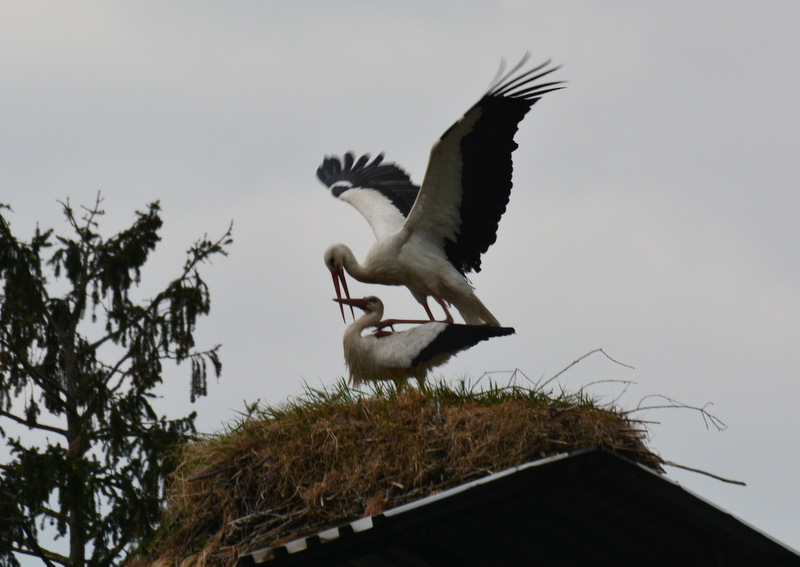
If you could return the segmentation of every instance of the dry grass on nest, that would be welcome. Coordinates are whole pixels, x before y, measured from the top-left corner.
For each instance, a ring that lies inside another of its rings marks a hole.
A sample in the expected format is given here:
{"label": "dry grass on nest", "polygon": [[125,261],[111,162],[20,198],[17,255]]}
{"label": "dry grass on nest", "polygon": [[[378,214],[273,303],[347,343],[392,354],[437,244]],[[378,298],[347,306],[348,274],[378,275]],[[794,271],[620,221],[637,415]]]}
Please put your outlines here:
{"label": "dry grass on nest", "polygon": [[598,408],[589,399],[551,399],[540,392],[513,387],[476,392],[439,385],[429,392],[382,390],[365,397],[342,384],[333,392],[310,390],[305,397],[278,408],[254,410],[226,434],[186,445],[170,489],[168,505],[156,554],[154,565],[234,565],[241,553],[278,544],[414,500],[498,471],[547,456],[592,445],[611,448],[660,471],[661,459],[646,448],[642,429],[613,410]]}

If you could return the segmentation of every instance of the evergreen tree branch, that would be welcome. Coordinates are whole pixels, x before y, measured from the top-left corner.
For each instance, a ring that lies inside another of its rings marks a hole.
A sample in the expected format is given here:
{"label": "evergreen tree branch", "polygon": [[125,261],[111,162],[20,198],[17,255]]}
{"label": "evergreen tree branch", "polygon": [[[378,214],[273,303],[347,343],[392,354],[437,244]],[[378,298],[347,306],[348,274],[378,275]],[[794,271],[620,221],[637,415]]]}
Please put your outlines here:
{"label": "evergreen tree branch", "polygon": [[37,421],[31,422],[7,411],[0,409],[0,417],[4,417],[32,429],[36,429],[44,431],[48,431],[54,433],[64,436],[67,434],[66,430],[56,427],[40,423]]}
{"label": "evergreen tree branch", "polygon": [[26,535],[26,548],[18,547],[14,546],[13,550],[18,553],[24,554],[36,557],[40,559],[49,567],[55,567],[54,562],[64,565],[69,565],[69,558],[57,553],[41,547],[38,542],[35,535],[27,524],[22,522],[21,526]]}
{"label": "evergreen tree branch", "polygon": [[[14,355],[14,361],[21,365],[23,370],[27,373],[36,385],[44,391],[61,395],[66,395],[67,392],[61,383],[43,373],[44,364],[35,365],[31,364],[26,355],[17,351],[11,343],[0,336],[0,345],[5,351]],[[57,399],[61,400],[53,395],[53,402]]]}

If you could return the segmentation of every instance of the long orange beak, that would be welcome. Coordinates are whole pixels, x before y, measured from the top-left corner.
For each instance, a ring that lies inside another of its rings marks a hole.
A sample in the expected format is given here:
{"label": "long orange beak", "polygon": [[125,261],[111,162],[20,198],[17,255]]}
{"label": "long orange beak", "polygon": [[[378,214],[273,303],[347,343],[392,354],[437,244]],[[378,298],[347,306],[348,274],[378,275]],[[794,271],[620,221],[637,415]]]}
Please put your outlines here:
{"label": "long orange beak", "polygon": [[338,302],[342,307],[342,311],[344,305],[348,305],[352,308],[357,307],[365,311],[367,307],[367,301],[363,298],[345,298],[337,298],[332,301]]}
{"label": "long orange beak", "polygon": [[[344,312],[344,305],[346,302],[351,300],[345,277],[344,268],[339,268],[331,271],[333,281],[337,297],[336,301],[340,301],[340,309],[343,320],[346,324],[346,320]],[[347,303],[351,308],[351,314],[355,320],[355,316],[352,303]],[[340,284],[341,279],[341,286],[344,290],[346,300],[342,299]]]}

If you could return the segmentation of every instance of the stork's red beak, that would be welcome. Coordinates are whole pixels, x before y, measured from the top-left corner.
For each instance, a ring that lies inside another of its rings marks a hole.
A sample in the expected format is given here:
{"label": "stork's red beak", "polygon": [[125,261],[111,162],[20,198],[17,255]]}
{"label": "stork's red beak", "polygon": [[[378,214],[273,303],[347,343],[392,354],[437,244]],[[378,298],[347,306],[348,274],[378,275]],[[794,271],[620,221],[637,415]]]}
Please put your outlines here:
{"label": "stork's red beak", "polygon": [[[340,267],[331,271],[333,281],[337,297],[336,301],[340,301],[340,308],[344,323],[346,320],[344,310],[344,304],[347,303],[351,308],[351,314],[355,320],[355,316],[352,304],[346,302],[350,301],[350,297],[345,277],[344,269]],[[344,290],[346,300],[342,299],[340,287],[340,279],[341,281],[341,286]]]}
{"label": "stork's red beak", "polygon": [[367,302],[365,298],[345,298],[347,299],[339,298],[334,299],[334,301],[338,302],[342,307],[342,311],[344,305],[348,305],[352,308],[357,307],[363,310],[367,310]]}

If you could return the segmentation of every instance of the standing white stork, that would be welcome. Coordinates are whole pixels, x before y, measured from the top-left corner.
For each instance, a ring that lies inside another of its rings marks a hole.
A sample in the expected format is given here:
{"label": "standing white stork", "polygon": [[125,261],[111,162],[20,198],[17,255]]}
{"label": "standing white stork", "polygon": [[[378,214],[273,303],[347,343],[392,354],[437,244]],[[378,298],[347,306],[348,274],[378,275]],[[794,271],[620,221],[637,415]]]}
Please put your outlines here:
{"label": "standing white stork", "polygon": [[466,323],[499,326],[499,322],[476,296],[465,273],[481,270],[481,256],[495,241],[499,221],[506,208],[512,185],[512,152],[518,147],[513,139],[519,123],[532,106],[544,94],[562,88],[561,82],[536,82],[557,69],[548,62],[520,73],[528,58],[527,54],[518,65],[504,75],[502,66],[487,93],[434,143],[421,188],[413,184],[407,174],[395,164],[383,163],[382,153],[370,162],[367,154],[356,160],[352,153],[345,153],[343,163],[337,157],[326,157],[317,171],[318,178],[331,189],[333,195],[355,206],[371,225],[377,240],[370,249],[363,263],[358,262],[349,247],[337,243],[326,250],[324,260],[332,274],[337,295],[340,299],[339,279],[349,298],[344,271],[361,282],[406,286],[425,309],[430,321],[435,319],[427,304],[427,296],[433,296],[445,312],[447,322],[454,321],[446,304],[455,305]]}
{"label": "standing white stork", "polygon": [[399,385],[412,377],[416,378],[420,388],[424,389],[425,377],[430,370],[444,363],[457,353],[492,337],[509,335],[515,332],[513,328],[479,325],[466,325],[441,322],[426,322],[403,331],[362,335],[364,329],[377,325],[383,317],[384,307],[380,299],[372,296],[361,299],[339,298],[333,300],[365,310],[365,314],[346,327],[343,340],[345,361],[349,371],[351,385],[357,386],[364,382],[375,380],[392,380]]}

